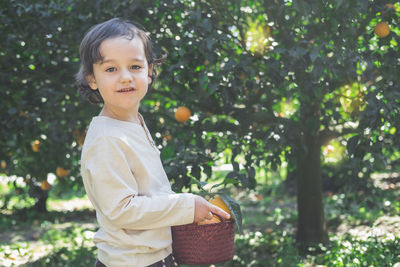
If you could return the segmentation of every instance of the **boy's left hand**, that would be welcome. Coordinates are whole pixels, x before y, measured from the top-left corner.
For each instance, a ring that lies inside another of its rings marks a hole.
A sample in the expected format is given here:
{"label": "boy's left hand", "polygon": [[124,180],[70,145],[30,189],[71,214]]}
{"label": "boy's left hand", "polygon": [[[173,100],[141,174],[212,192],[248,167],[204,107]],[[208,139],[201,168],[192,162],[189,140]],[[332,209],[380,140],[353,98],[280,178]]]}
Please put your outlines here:
{"label": "boy's left hand", "polygon": [[210,203],[203,198],[199,196],[195,195],[195,210],[194,223],[197,223],[205,220],[209,220],[213,218],[213,214],[219,215],[220,216],[225,219],[230,219],[230,214],[229,214],[220,208]]}

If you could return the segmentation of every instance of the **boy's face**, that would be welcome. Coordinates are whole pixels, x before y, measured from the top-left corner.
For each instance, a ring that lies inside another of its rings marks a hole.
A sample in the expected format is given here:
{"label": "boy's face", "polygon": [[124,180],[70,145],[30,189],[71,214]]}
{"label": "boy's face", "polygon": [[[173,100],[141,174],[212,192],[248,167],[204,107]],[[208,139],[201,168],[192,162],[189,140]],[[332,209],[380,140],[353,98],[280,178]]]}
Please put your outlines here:
{"label": "boy's face", "polygon": [[94,90],[98,89],[104,101],[104,110],[115,115],[120,115],[124,117],[131,115],[135,115],[139,108],[140,102],[147,93],[148,85],[152,82],[150,77],[152,70],[152,66],[149,67],[146,58],[142,40],[138,36],[131,40],[121,37],[104,40],[100,46],[100,52],[104,60],[93,64],[93,75],[87,77],[90,87]]}

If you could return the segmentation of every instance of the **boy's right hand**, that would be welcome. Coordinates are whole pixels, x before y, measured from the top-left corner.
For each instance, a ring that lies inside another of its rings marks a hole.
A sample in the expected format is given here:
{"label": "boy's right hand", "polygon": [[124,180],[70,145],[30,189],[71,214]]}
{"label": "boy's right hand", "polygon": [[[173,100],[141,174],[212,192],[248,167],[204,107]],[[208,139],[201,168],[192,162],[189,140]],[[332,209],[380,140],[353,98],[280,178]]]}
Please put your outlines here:
{"label": "boy's right hand", "polygon": [[210,203],[206,200],[200,196],[196,195],[195,196],[195,206],[194,223],[197,223],[206,220],[212,219],[214,214],[220,215],[222,218],[226,219],[230,219],[230,214],[229,214],[220,208]]}

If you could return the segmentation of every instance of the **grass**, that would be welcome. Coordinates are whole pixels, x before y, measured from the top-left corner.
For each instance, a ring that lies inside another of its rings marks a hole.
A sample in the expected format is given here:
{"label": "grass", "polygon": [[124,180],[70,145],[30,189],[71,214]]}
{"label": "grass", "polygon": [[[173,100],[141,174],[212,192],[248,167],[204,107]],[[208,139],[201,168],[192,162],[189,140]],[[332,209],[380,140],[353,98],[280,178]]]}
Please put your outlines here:
{"label": "grass", "polygon": [[[344,190],[334,193],[327,191],[324,195],[325,216],[330,237],[329,244],[310,247],[305,251],[299,249],[295,242],[296,220],[296,197],[288,193],[280,179],[274,177],[250,192],[231,188],[231,194],[242,206],[244,233],[236,235],[234,260],[214,266],[295,266],[299,267],[308,266],[400,266],[400,194],[397,185],[372,188],[369,192],[353,190]],[[74,197],[72,193],[68,196],[61,197],[50,194],[48,205],[50,211],[46,214],[38,214],[29,209],[32,200],[25,200],[24,195],[12,195],[13,203],[20,203],[5,210],[1,210],[0,223],[0,266],[92,266],[96,257],[96,249],[92,241],[93,235],[97,229],[95,214],[85,196]],[[1,188],[0,192],[4,196],[13,192],[12,188]]]}

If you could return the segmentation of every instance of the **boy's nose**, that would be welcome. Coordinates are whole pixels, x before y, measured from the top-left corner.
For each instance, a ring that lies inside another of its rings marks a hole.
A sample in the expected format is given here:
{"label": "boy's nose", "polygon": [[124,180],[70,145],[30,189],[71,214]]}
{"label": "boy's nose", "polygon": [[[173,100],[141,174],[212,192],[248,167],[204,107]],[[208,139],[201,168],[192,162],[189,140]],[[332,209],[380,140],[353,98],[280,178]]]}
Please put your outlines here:
{"label": "boy's nose", "polygon": [[123,69],[121,73],[121,82],[125,83],[127,82],[131,82],[132,80],[132,74],[129,70],[125,69]]}

